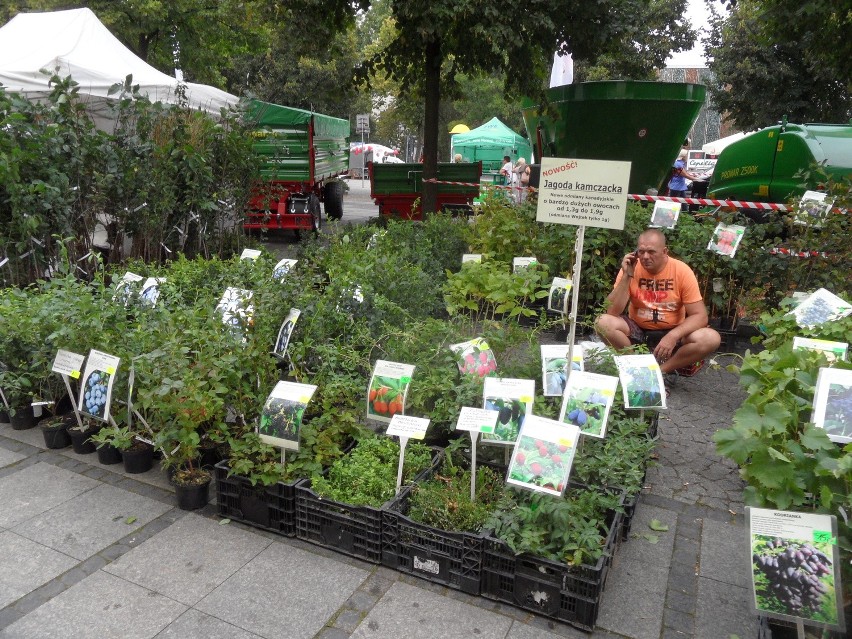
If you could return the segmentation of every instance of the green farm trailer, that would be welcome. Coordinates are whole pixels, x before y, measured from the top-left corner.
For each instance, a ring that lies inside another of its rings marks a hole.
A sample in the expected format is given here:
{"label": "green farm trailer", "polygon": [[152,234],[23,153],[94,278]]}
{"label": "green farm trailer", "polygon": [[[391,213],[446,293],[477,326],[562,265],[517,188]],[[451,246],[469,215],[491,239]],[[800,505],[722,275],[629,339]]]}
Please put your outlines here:
{"label": "green farm trailer", "polygon": [[[380,216],[395,217],[412,220],[422,220],[422,213],[420,207],[415,205],[422,196],[423,186],[423,165],[419,163],[370,163],[368,167],[370,176],[371,196],[379,208]],[[438,183],[438,209],[467,213],[472,211],[472,201],[480,194],[480,180],[482,173],[482,162],[470,163],[438,163],[437,179]]]}
{"label": "green farm trailer", "polygon": [[348,120],[254,100],[247,115],[248,120],[254,124],[252,150],[260,159],[260,178],[253,186],[247,209],[247,215],[244,227],[248,229],[262,229],[319,230],[322,219],[321,202],[329,219],[340,219],[343,214],[344,185],[339,178],[348,173],[350,124]]}

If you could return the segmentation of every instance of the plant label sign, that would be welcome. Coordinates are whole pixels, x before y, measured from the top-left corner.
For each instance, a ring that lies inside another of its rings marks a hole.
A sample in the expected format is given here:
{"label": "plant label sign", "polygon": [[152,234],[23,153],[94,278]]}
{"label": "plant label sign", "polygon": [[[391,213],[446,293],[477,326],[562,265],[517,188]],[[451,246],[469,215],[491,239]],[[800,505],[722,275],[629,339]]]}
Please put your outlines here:
{"label": "plant label sign", "polygon": [[237,330],[242,330],[243,327],[251,324],[253,320],[254,307],[251,301],[253,297],[253,291],[232,287],[228,287],[224,293],[217,306],[216,311],[222,314],[222,320],[224,324]]}
{"label": "plant label sign", "polygon": [[619,380],[617,377],[579,371],[571,374],[566,387],[560,412],[559,421],[577,426],[582,434],[597,438],[604,438],[606,431],[606,425]]}
{"label": "plant label sign", "polygon": [[279,331],[273,353],[277,357],[282,359],[285,357],[287,348],[296,322],[300,316],[301,312],[299,309],[291,308],[280,328]]}
{"label": "plant label sign", "polygon": [[482,443],[509,446],[514,445],[525,419],[531,414],[535,392],[535,380],[486,377],[484,381],[483,402],[483,409],[498,412],[497,422],[494,434],[483,434]]}
{"label": "plant label sign", "polygon": [[681,204],[677,202],[656,201],[651,217],[649,227],[654,228],[667,228],[671,229],[675,227],[681,210]]}
{"label": "plant label sign", "polygon": [[852,312],[852,305],[823,287],[809,295],[787,314],[794,315],[797,325],[804,328],[810,328],[831,321],[844,318]]}
{"label": "plant label sign", "polygon": [[715,229],[706,249],[708,250],[733,259],[735,253],[743,238],[745,231],[745,227],[737,225],[731,225],[719,223]]}
{"label": "plant label sign", "polygon": [[279,381],[268,397],[263,407],[257,432],[261,440],[274,446],[288,450],[299,450],[299,437],[305,410],[318,386],[312,385]]}
{"label": "plant label sign", "polygon": [[142,301],[152,307],[155,307],[160,295],[159,284],[165,282],[167,278],[159,277],[150,277],[145,280],[140,293],[140,297]]}
{"label": "plant label sign", "polygon": [[813,411],[811,420],[816,427],[824,429],[829,438],[836,443],[846,444],[852,442],[852,369],[820,368],[816,384],[813,403]]}
{"label": "plant label sign", "polygon": [[484,338],[478,337],[466,342],[450,345],[450,349],[459,357],[458,365],[459,369],[462,374],[471,374],[483,377],[497,369],[496,360],[492,351]]}
{"label": "plant label sign", "polygon": [[84,414],[103,421],[108,421],[110,414],[111,396],[117,370],[120,362],[120,358],[92,349],[89,353],[83,375],[83,382],[78,403],[78,411]]}
{"label": "plant label sign", "polygon": [[794,217],[794,223],[802,225],[812,225],[819,228],[832,207],[834,202],[834,198],[827,198],[827,194],[823,192],[808,190],[803,194]]}
{"label": "plant label sign", "polygon": [[478,263],[482,263],[482,254],[473,254],[467,253],[462,255],[462,265],[469,262]]}
{"label": "plant label sign", "polygon": [[59,349],[52,365],[52,372],[64,375],[77,380],[80,376],[86,356],[69,351]]}
{"label": "plant label sign", "polygon": [[275,266],[273,270],[273,279],[280,281],[289,273],[299,260],[283,258]]}
{"label": "plant label sign", "polygon": [[508,471],[507,483],[538,492],[561,496],[565,489],[573,461],[579,435],[579,427],[532,415],[524,422],[514,449]]}
{"label": "plant label sign", "polygon": [[631,162],[583,159],[549,158],[544,156],[541,160],[540,183],[536,218],[538,222],[616,229],[623,230],[627,204]]}
{"label": "plant label sign", "polygon": [[564,316],[568,314],[568,310],[569,294],[572,288],[572,280],[560,277],[554,277],[549,292],[547,306],[547,310],[559,313]]}
{"label": "plant label sign", "polygon": [[749,507],[746,511],[749,533],[753,597],[752,604],[754,611],[767,616],[794,621],[799,619],[841,631],[845,630],[840,568],[840,554],[837,542],[837,524],[835,516],[829,515],[783,511]]}
{"label": "plant label sign", "polygon": [[538,264],[537,258],[533,256],[534,257],[513,257],[513,265],[512,272],[515,274],[519,273],[533,265]]}
{"label": "plant label sign", "polygon": [[113,301],[127,306],[130,302],[137,284],[143,281],[143,277],[137,274],[127,271],[122,277],[116,285],[113,297]]}
{"label": "plant label sign", "polygon": [[839,342],[795,336],[793,340],[793,350],[814,350],[823,352],[830,363],[837,361],[845,361],[848,351],[848,344],[843,342]]}
{"label": "plant label sign", "polygon": [[492,410],[488,410],[464,406],[466,407],[462,407],[456,425],[456,430],[488,434],[494,434],[498,416],[498,411]]}
{"label": "plant label sign", "polygon": [[402,438],[422,440],[425,436],[429,426],[430,420],[425,418],[421,418],[399,414],[395,414],[390,421],[386,434],[396,436]]}
{"label": "plant label sign", "polygon": [[377,422],[389,423],[396,414],[404,415],[405,399],[416,366],[408,364],[377,360],[368,389],[367,418]]}
{"label": "plant label sign", "polygon": [[[544,396],[562,396],[564,392],[566,383],[569,376],[568,371],[568,358],[569,344],[549,344],[541,346],[542,376],[544,392]],[[571,371],[580,371],[584,370],[583,351],[583,346],[575,345],[572,354]]]}
{"label": "plant label sign", "polygon": [[666,409],[666,401],[662,373],[658,364],[653,354],[643,354],[641,355],[627,355],[614,357],[619,373],[619,377],[622,385],[625,408],[630,409]]}
{"label": "plant label sign", "polygon": [[239,259],[241,260],[248,260],[253,261],[259,258],[261,254],[261,250],[245,248],[242,252]]}

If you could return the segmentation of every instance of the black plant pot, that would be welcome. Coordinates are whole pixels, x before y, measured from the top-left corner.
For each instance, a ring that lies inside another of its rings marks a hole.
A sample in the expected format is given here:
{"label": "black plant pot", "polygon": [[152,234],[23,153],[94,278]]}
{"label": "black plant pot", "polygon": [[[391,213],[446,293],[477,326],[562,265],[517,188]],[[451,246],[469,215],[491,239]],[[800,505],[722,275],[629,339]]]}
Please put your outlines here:
{"label": "black plant pot", "polygon": [[45,444],[48,449],[61,449],[69,446],[73,443],[67,430],[68,422],[67,418],[48,418],[47,420],[43,420],[40,424]]}
{"label": "black plant pot", "polygon": [[77,427],[73,427],[68,430],[73,448],[74,452],[82,455],[94,453],[96,449],[95,443],[90,440],[90,437],[98,431],[95,427],[90,427],[83,431]]}
{"label": "black plant pot", "polygon": [[122,451],[123,462],[125,471],[130,474],[138,474],[146,472],[152,468],[153,464],[154,450],[152,446],[143,442],[137,442],[129,449]]}
{"label": "black plant pot", "polygon": [[106,465],[111,465],[121,463],[123,459],[122,451],[109,444],[104,444],[97,448],[97,455],[99,463]]}
{"label": "black plant pot", "polygon": [[217,463],[222,460],[222,457],[218,446],[213,445],[211,446],[201,446],[199,449],[200,455],[199,462],[202,468],[212,468]]}
{"label": "black plant pot", "polygon": [[0,411],[0,423],[10,423],[10,416],[8,411],[4,409]]}
{"label": "black plant pot", "polygon": [[38,421],[34,414],[33,409],[30,405],[26,407],[16,409],[14,415],[10,415],[10,421],[11,425],[14,430],[24,430],[32,428],[37,425]]}
{"label": "black plant pot", "polygon": [[196,510],[205,506],[209,501],[209,488],[212,478],[211,476],[206,481],[200,484],[181,484],[172,479],[171,482],[175,489],[178,505],[181,510]]}

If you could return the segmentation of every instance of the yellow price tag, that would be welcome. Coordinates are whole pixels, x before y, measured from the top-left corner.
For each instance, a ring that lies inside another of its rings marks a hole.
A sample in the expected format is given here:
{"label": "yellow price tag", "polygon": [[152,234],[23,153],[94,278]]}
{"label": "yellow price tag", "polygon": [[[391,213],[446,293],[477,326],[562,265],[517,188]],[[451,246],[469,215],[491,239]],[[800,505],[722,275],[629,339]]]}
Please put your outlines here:
{"label": "yellow price tag", "polygon": [[106,372],[110,375],[114,375],[116,371],[115,367],[108,367],[106,370]]}
{"label": "yellow price tag", "polygon": [[657,370],[659,369],[659,365],[655,363],[656,364],[650,364],[648,367],[649,370]]}
{"label": "yellow price tag", "polygon": [[70,372],[70,377],[71,377],[75,379],[79,378],[81,374],[81,372],[76,370],[74,370]]}
{"label": "yellow price tag", "polygon": [[301,396],[299,399],[300,403],[304,404],[308,404],[310,400],[310,396]]}
{"label": "yellow price tag", "polygon": [[557,444],[559,445],[571,447],[573,446],[573,443],[571,439],[567,438],[561,438],[557,440]]}
{"label": "yellow price tag", "polygon": [[528,395],[523,395],[525,396],[520,396],[519,399],[521,402],[528,403],[533,401],[533,397]]}
{"label": "yellow price tag", "polygon": [[490,348],[488,344],[485,340],[482,340],[479,345],[482,350],[487,350]]}
{"label": "yellow price tag", "polygon": [[614,396],[614,391],[613,391],[609,389],[605,389],[601,391],[601,395],[608,397]]}

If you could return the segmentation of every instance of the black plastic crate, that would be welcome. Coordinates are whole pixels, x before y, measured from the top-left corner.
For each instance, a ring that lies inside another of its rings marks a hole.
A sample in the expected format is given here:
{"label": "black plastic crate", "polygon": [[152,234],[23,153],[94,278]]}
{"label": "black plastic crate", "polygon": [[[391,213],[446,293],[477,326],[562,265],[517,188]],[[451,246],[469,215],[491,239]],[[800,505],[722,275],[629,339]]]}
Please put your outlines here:
{"label": "black plastic crate", "polygon": [[270,486],[253,486],[247,478],[236,475],[229,477],[228,459],[215,463],[216,491],[218,511],[221,516],[282,535],[292,537],[296,535],[296,485],[305,480],[296,480],[290,483],[279,482]]}
{"label": "black plastic crate", "polygon": [[621,533],[623,514],[617,510],[610,510],[607,519],[607,531],[604,553],[594,565],[573,566],[526,554],[516,555],[506,543],[489,536],[484,540],[481,595],[590,631],[594,629],[607,576]]}
{"label": "black plastic crate", "polygon": [[[382,521],[383,511],[388,509],[395,501],[404,497],[410,489],[410,485],[403,487],[398,495],[378,508],[367,506],[355,506],[322,498],[312,490],[310,480],[306,480],[296,487],[296,537],[376,564],[382,563]],[[418,474],[413,481],[417,481],[433,471],[443,460],[443,450],[433,447],[432,464]]]}

